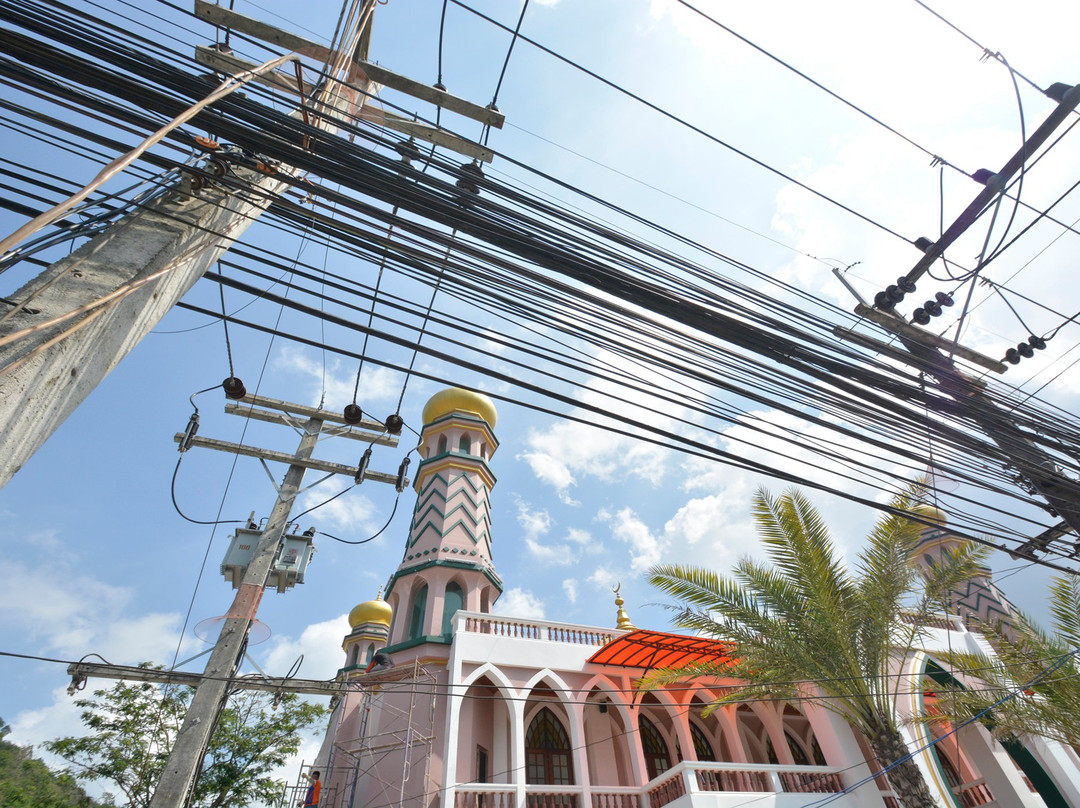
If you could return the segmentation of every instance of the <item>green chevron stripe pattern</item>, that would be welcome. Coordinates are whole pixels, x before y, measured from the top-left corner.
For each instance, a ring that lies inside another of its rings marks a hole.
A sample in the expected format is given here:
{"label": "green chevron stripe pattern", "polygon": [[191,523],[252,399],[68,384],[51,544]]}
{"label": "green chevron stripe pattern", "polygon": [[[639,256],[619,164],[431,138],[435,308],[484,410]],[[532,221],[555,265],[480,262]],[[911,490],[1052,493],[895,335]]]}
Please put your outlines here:
{"label": "green chevron stripe pattern", "polygon": [[[460,472],[449,477],[437,473],[426,480],[417,502],[410,528],[409,548],[413,547],[432,530],[441,538],[459,526],[475,545],[483,541],[490,548],[490,524],[488,492],[485,486],[476,484],[467,472]],[[465,500],[446,510],[447,506],[460,495]],[[456,521],[446,524],[450,519],[456,516]]]}

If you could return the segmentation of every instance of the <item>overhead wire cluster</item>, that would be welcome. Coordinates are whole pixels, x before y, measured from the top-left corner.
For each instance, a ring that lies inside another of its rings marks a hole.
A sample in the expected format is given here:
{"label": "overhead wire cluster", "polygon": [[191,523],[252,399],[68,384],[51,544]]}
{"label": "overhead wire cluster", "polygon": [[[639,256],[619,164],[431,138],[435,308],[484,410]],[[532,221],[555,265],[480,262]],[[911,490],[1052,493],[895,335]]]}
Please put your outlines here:
{"label": "overhead wire cluster", "polygon": [[[926,442],[933,441],[937,468],[979,493],[972,498],[951,494],[947,508],[958,535],[988,533],[1009,549],[1046,527],[1041,520],[1013,521],[1011,500],[1027,501],[1012,478],[1038,473],[1039,456],[1004,451],[982,434],[970,411],[923,381],[935,369],[911,357],[876,356],[833,335],[834,328],[856,326],[855,317],[735,259],[504,154],[497,160],[576,199],[579,207],[539,194],[518,178],[478,174],[437,150],[425,155],[422,169],[403,157],[404,138],[366,119],[344,122],[332,148],[314,125],[277,109],[270,91],[253,85],[198,116],[196,124],[231,146],[213,154],[214,163],[187,164],[195,142],[194,126],[177,130],[167,146],[147,154],[142,171],[177,171],[240,191],[234,167],[289,165],[303,171],[289,192],[271,202],[267,224],[289,234],[316,233],[353,262],[347,269],[283,263],[270,248],[236,247],[208,279],[319,325],[318,335],[299,325],[266,324],[254,306],[245,317],[188,301],[181,307],[367,363],[449,382],[450,370],[431,373],[413,365],[416,356],[511,386],[509,400],[682,452],[875,504],[872,490],[899,488],[926,464]],[[207,92],[209,85],[189,54],[143,37],[119,38],[120,27],[58,4],[2,0],[0,14],[11,28],[0,36],[0,80],[134,133],[153,129]],[[1053,455],[1073,478],[1080,420],[1035,398],[1011,412],[1023,436]],[[92,134],[90,127],[4,101],[23,128],[56,142],[78,135],[80,146],[97,153],[121,150],[121,142]],[[982,392],[996,407],[1014,403],[1014,391],[994,385]],[[60,191],[43,177],[25,179],[44,200]],[[1066,539],[1045,548],[1062,565],[1074,550]],[[379,285],[384,269],[396,283]],[[441,305],[429,305],[437,289]]]}

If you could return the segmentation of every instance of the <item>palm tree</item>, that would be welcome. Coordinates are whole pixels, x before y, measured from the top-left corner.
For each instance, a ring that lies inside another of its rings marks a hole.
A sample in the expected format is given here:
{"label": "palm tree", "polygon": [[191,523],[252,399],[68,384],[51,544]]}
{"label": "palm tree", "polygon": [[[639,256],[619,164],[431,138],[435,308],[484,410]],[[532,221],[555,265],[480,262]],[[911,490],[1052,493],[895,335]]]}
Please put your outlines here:
{"label": "palm tree", "polygon": [[739,659],[734,667],[704,666],[655,674],[645,684],[673,681],[693,674],[741,678],[750,685],[721,699],[720,703],[786,695],[815,703],[836,714],[865,736],[904,808],[933,808],[936,804],[900,733],[895,707],[896,691],[902,686],[899,663],[919,638],[926,619],[942,600],[938,597],[972,574],[984,552],[965,544],[933,567],[934,580],[926,580],[912,559],[922,525],[898,515],[910,509],[917,486],[890,503],[893,510],[878,520],[853,572],[843,565],[818,511],[795,489],[777,498],[760,489],[754,497],[753,514],[771,565],[746,558],[737,563],[729,579],[705,569],[675,565],[658,565],[649,570],[650,583],[679,600],[677,626],[735,643]]}
{"label": "palm tree", "polygon": [[954,670],[970,670],[980,682],[969,689],[954,689],[937,704],[942,717],[956,723],[989,710],[987,725],[998,739],[1008,741],[1024,735],[1036,735],[1058,741],[1073,748],[1080,748],[1080,676],[1075,656],[1080,646],[1080,582],[1074,577],[1053,579],[1050,589],[1050,609],[1053,633],[1044,632],[1029,616],[1021,614],[1008,620],[979,625],[983,635],[995,652],[994,658],[985,655],[953,653],[946,660]]}

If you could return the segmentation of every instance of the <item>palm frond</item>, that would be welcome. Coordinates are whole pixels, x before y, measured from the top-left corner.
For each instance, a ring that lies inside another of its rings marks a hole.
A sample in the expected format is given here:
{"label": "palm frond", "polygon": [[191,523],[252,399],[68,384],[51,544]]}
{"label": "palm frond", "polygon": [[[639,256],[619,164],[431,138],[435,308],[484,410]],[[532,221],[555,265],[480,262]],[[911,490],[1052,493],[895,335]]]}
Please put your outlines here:
{"label": "palm frond", "polygon": [[1050,611],[1054,621],[1054,627],[1059,638],[1072,648],[1080,648],[1080,583],[1074,575],[1069,577],[1057,577],[1053,579],[1050,588]]}

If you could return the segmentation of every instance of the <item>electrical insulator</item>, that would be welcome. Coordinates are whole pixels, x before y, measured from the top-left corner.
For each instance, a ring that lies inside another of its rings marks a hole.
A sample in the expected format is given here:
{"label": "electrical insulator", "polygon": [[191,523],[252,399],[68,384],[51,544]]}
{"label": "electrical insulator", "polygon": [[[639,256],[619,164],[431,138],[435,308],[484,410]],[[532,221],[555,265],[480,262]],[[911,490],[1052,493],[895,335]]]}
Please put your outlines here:
{"label": "electrical insulator", "polygon": [[459,170],[459,178],[456,183],[456,187],[465,192],[470,194],[477,195],[481,192],[478,182],[484,178],[483,171],[478,161],[462,164]]}
{"label": "electrical insulator", "polygon": [[1044,350],[1047,344],[1045,339],[1032,334],[1028,339],[1028,343],[1035,349],[1040,350]]}
{"label": "electrical insulator", "polygon": [[910,280],[905,276],[902,276],[897,279],[897,286],[905,293],[914,293],[916,290],[916,286],[914,282]]}
{"label": "electrical insulator", "polygon": [[406,141],[395,143],[394,150],[401,156],[402,162],[406,166],[411,165],[412,160],[418,160],[423,158],[423,155],[416,143],[415,138],[411,137]]}
{"label": "electrical insulator", "polygon": [[226,397],[232,400],[242,400],[247,394],[246,388],[242,380],[237,377],[230,376],[223,381],[222,386],[225,393]]}
{"label": "electrical insulator", "polygon": [[197,410],[190,417],[183,436],[178,445],[178,451],[182,453],[186,452],[191,446],[194,438],[198,430],[199,424],[199,416]]}
{"label": "electrical insulator", "polygon": [[884,290],[875,294],[875,307],[881,310],[887,311],[894,308],[895,304]]}
{"label": "electrical insulator", "polygon": [[923,306],[926,312],[932,317],[939,317],[942,313],[942,308],[940,304],[933,300],[927,300]]}
{"label": "electrical insulator", "polygon": [[408,481],[406,475],[410,462],[410,458],[406,456],[399,467],[395,484],[395,488],[398,493],[402,493]]}
{"label": "electrical insulator", "polygon": [[1021,361],[1021,357],[1016,349],[1010,347],[1005,354],[1005,360],[1012,365],[1017,365]]}
{"label": "electrical insulator", "polygon": [[912,315],[912,321],[917,324],[925,326],[925,325],[929,324],[931,318],[929,313],[925,309],[920,307],[915,309]]}
{"label": "electrical insulator", "polygon": [[1026,342],[1022,342],[1017,345],[1017,351],[1023,358],[1030,358],[1034,355],[1034,351],[1031,345]]}
{"label": "electrical insulator", "polygon": [[343,411],[343,418],[346,423],[350,425],[355,425],[361,422],[363,413],[360,407],[354,403],[346,405]]}
{"label": "electrical insulator", "polygon": [[925,253],[933,246],[934,242],[926,237],[920,237],[915,240],[914,245],[916,248]]}
{"label": "electrical insulator", "polygon": [[954,301],[951,294],[938,291],[935,295],[936,302],[943,307],[950,307],[954,305]]}
{"label": "electrical insulator", "polygon": [[354,482],[357,484],[361,484],[364,479],[366,471],[369,466],[372,453],[371,447],[368,447],[363,454],[360,460],[354,476]]}
{"label": "electrical insulator", "polygon": [[400,415],[395,413],[388,416],[384,423],[384,427],[387,432],[392,435],[400,435],[404,424],[404,422]]}

